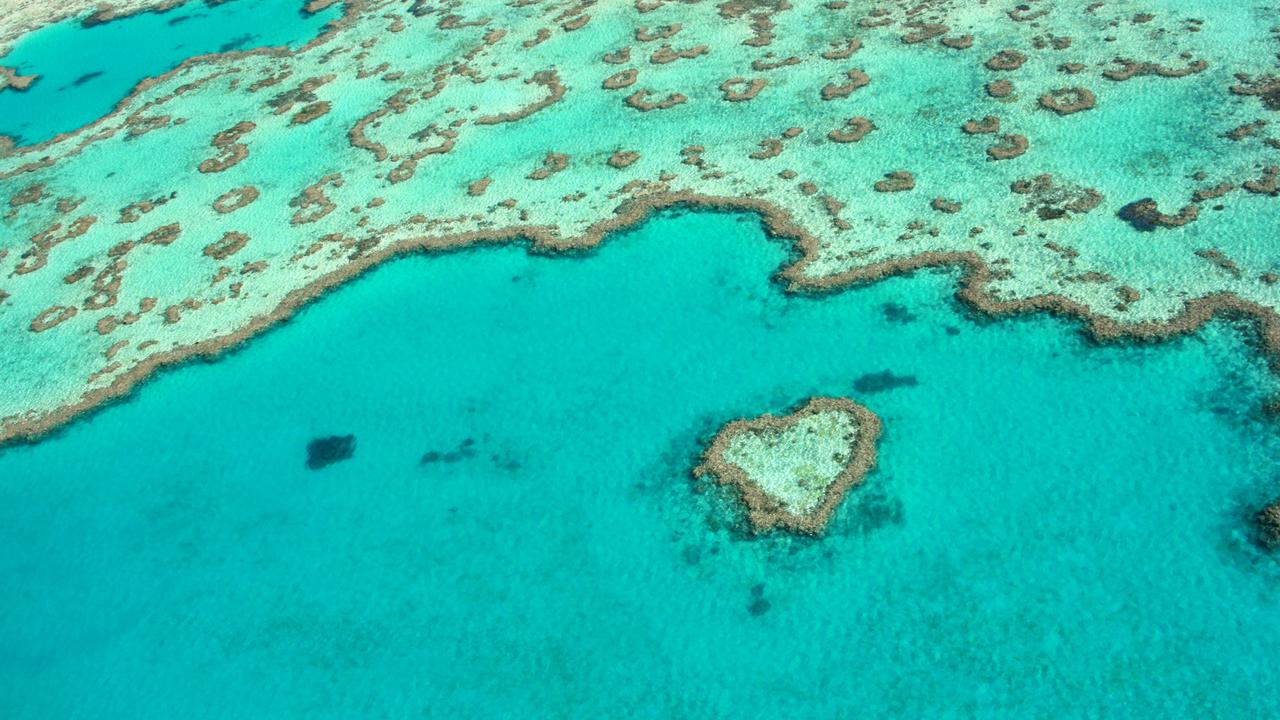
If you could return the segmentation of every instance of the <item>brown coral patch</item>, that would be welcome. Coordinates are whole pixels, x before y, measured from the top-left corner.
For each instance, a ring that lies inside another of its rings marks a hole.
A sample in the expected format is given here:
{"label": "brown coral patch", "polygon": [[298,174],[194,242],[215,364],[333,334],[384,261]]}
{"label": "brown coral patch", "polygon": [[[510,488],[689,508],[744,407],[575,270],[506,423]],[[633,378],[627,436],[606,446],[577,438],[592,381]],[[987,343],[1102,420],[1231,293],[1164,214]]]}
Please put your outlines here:
{"label": "brown coral patch", "polygon": [[626,105],[642,112],[667,109],[685,103],[688,98],[684,95],[674,91],[661,100],[655,101],[647,100],[654,92],[643,88],[627,97],[625,101]]}
{"label": "brown coral patch", "polygon": [[94,266],[86,265],[80,267],[63,277],[63,282],[68,285],[76,283],[88,277],[94,273]]}
{"label": "brown coral patch", "polygon": [[631,47],[623,47],[616,51],[602,55],[602,61],[608,64],[624,64],[630,61],[631,51]]}
{"label": "brown coral patch", "polygon": [[1228,182],[1224,182],[1215,186],[1198,189],[1193,193],[1191,199],[1193,203],[1200,203],[1206,200],[1219,198],[1236,188],[1234,184]]}
{"label": "brown coral patch", "polygon": [[12,194],[9,200],[9,204],[10,208],[15,210],[26,205],[37,204],[45,195],[45,191],[46,187],[44,183],[33,183]]}
{"label": "brown coral patch", "polygon": [[230,190],[217,198],[212,204],[212,209],[221,214],[228,214],[240,209],[256,201],[261,194],[255,186],[248,185]]}
{"label": "brown coral patch", "polygon": [[870,78],[861,69],[851,69],[845,73],[848,82],[843,84],[829,83],[823,87],[820,94],[823,100],[831,100],[846,97],[870,83]]}
{"label": "brown coral patch", "polygon": [[991,81],[985,85],[985,91],[990,97],[997,98],[1006,98],[1013,94],[1015,89],[1013,82],[1006,80]]}
{"label": "brown coral patch", "polygon": [[95,292],[86,299],[83,306],[87,310],[97,310],[115,306],[127,264],[123,259],[116,259],[96,275],[91,286]]}
{"label": "brown coral patch", "polygon": [[1023,54],[1015,50],[1007,49],[1001,51],[991,58],[987,60],[984,66],[989,70],[998,71],[1011,71],[1020,68],[1028,58]]}
{"label": "brown coral patch", "polygon": [[47,264],[49,252],[59,244],[84,236],[97,221],[97,216],[84,216],[77,219],[64,229],[63,223],[55,223],[30,238],[32,247],[22,253],[20,260],[14,270],[14,275],[22,275],[37,271]]}
{"label": "brown coral patch", "polygon": [[625,88],[631,86],[637,81],[638,75],[638,70],[634,69],[627,69],[614,74],[605,79],[602,83],[602,88],[608,90],[615,90]]}
{"label": "brown coral patch", "polygon": [[151,212],[156,208],[168,202],[171,197],[162,197],[154,199],[146,199],[134,202],[120,210],[120,216],[116,224],[130,224],[138,221],[145,215]]}
{"label": "brown coral patch", "polygon": [[1067,115],[1094,108],[1096,104],[1096,98],[1093,92],[1085,88],[1077,87],[1056,89],[1039,97],[1039,105],[1060,115]]}
{"label": "brown coral patch", "polygon": [[327,101],[317,101],[307,105],[293,115],[290,121],[291,125],[300,125],[309,123],[328,113],[331,108],[331,104]]}
{"label": "brown coral patch", "polygon": [[161,246],[168,246],[180,236],[182,229],[179,223],[171,223],[152,230],[140,238],[139,243]]}
{"label": "brown coral patch", "polygon": [[1175,215],[1171,215],[1160,212],[1157,202],[1151,198],[1145,198],[1124,206],[1118,212],[1119,217],[1129,223],[1138,230],[1149,231],[1159,228],[1175,228],[1183,226],[1198,219],[1199,206],[1193,204],[1185,206]]}
{"label": "brown coral patch", "polygon": [[77,308],[73,306],[53,306],[39,313],[30,323],[30,331],[37,333],[43,332],[71,319],[77,314]]}
{"label": "brown coral patch", "polygon": [[0,92],[7,89],[15,91],[25,91],[31,87],[40,76],[36,74],[24,76],[18,74],[16,69],[4,66],[0,66]]}
{"label": "brown coral patch", "polygon": [[755,98],[758,94],[767,84],[767,79],[762,78],[748,79],[741,77],[733,77],[722,82],[719,87],[723,95],[724,100],[732,102],[744,102]]}
{"label": "brown coral patch", "polygon": [[[754,531],[760,534],[777,528],[813,535],[820,535],[849,489],[859,484],[876,465],[876,443],[882,431],[881,421],[872,411],[846,398],[813,397],[793,412],[783,416],[766,415],[758,418],[736,420],[724,426],[716,435],[704,453],[702,461],[693,471],[695,477],[711,476],[718,482],[736,488],[747,510],[747,517]],[[821,501],[811,513],[800,515],[789,512],[776,500],[768,495],[740,468],[723,457],[734,439],[741,434],[777,433],[784,432],[809,415],[837,412],[846,413],[857,428],[842,470],[827,488]]]}
{"label": "brown coral patch", "polygon": [[1236,95],[1258,97],[1266,108],[1270,110],[1280,110],[1280,77],[1273,75],[1267,75],[1255,78],[1245,74],[1237,74],[1236,79],[1240,82],[1230,87],[1230,92]]}
{"label": "brown coral patch", "polygon": [[525,81],[526,84],[542,86],[548,94],[543,98],[514,111],[492,115],[482,116],[475,120],[476,125],[491,125],[522,120],[560,101],[568,90],[561,82],[557,70],[551,69],[538,72]]}
{"label": "brown coral patch", "polygon": [[612,167],[619,169],[626,168],[641,158],[640,153],[632,151],[618,150],[611,155],[607,162]]}
{"label": "brown coral patch", "polygon": [[204,255],[220,261],[230,257],[244,248],[249,240],[248,236],[243,233],[231,231],[226,233],[218,240],[204,247],[203,251]]}
{"label": "brown coral patch", "polygon": [[303,12],[309,14],[315,14],[344,1],[342,0],[309,0],[303,7]]}
{"label": "brown coral patch", "polygon": [[1280,501],[1261,509],[1255,516],[1254,521],[1257,537],[1257,542],[1263,547],[1270,550],[1280,549]]}
{"label": "brown coral patch", "polygon": [[775,138],[768,138],[759,142],[760,149],[749,154],[750,159],[761,160],[773,158],[781,154],[784,148],[783,142]]}
{"label": "brown coral patch", "polygon": [[658,40],[669,39],[681,31],[682,25],[678,23],[662,26],[651,31],[648,27],[642,26],[635,29],[634,34],[635,39],[640,42],[650,42]]}
{"label": "brown coral patch", "polygon": [[588,14],[584,14],[562,23],[561,28],[566,32],[573,32],[586,26],[590,21],[592,16]]}
{"label": "brown coral patch", "polygon": [[801,64],[802,60],[798,57],[790,56],[782,59],[774,60],[774,53],[766,53],[764,57],[753,60],[751,66],[752,70],[759,72],[774,70],[784,67]]}
{"label": "brown coral patch", "polygon": [[846,39],[833,41],[830,44],[830,48],[821,54],[822,58],[828,60],[841,60],[846,59],[862,48],[862,42],[857,38],[850,37]]}
{"label": "brown coral patch", "polygon": [[336,208],[336,204],[329,199],[324,191],[325,186],[342,187],[342,174],[334,173],[325,176],[315,183],[305,188],[289,202],[289,206],[295,208],[295,213],[291,219],[291,225],[300,225],[315,222],[325,217]]}
{"label": "brown coral patch", "polygon": [[1152,62],[1141,62],[1123,58],[1117,58],[1113,61],[1121,67],[1102,72],[1105,78],[1116,81],[1125,81],[1135,77],[1148,76],[1155,76],[1167,78],[1176,78],[1183,77],[1204,71],[1208,67],[1208,63],[1202,60],[1193,61],[1183,68],[1171,68]]}
{"label": "brown coral patch", "polygon": [[963,132],[970,135],[983,134],[993,134],[999,132],[1000,128],[1000,121],[998,117],[992,115],[988,115],[980,120],[969,119],[962,127]]}
{"label": "brown coral patch", "polygon": [[1016,158],[1024,154],[1029,147],[1029,142],[1025,136],[1020,134],[1008,134],[1001,136],[999,143],[987,149],[987,153],[990,160],[1000,161]]}
{"label": "brown coral patch", "polygon": [[306,78],[296,87],[281,93],[268,100],[266,104],[277,115],[282,115],[291,111],[295,104],[304,104],[316,102],[318,98],[315,94],[315,90],[336,79],[336,74]]}
{"label": "brown coral patch", "polygon": [[927,41],[945,34],[950,31],[949,27],[943,24],[937,23],[928,23],[915,21],[904,24],[910,31],[906,34],[902,36],[901,41],[905,44],[915,44]]}
{"label": "brown coral patch", "polygon": [[487,190],[492,181],[488,176],[468,183],[467,194],[472,197],[478,197],[483,195]]}
{"label": "brown coral patch", "polygon": [[658,65],[667,64],[682,59],[694,59],[710,51],[707,45],[700,45],[680,50],[675,49],[665,44],[650,55],[649,63]]}
{"label": "brown coral patch", "polygon": [[873,187],[876,192],[887,193],[909,191],[915,188],[915,177],[911,172],[899,170],[885,174],[884,178],[874,183]]}
{"label": "brown coral patch", "polygon": [[1025,212],[1034,212],[1039,219],[1045,221],[1063,218],[1070,214],[1085,215],[1101,204],[1104,199],[1103,195],[1093,188],[1086,188],[1067,183],[1058,183],[1050,174],[1042,174],[1031,178],[1017,180],[1011,184],[1010,189],[1013,193],[1026,196],[1026,201],[1021,210]]}
{"label": "brown coral patch", "polygon": [[248,121],[243,121],[215,135],[210,145],[220,152],[212,158],[206,159],[199,164],[198,169],[201,173],[216,173],[224,171],[236,165],[248,157],[249,153],[248,147],[239,141],[243,136],[253,131],[256,127],[255,123]]}
{"label": "brown coral patch", "polygon": [[1247,181],[1242,184],[1242,188],[1251,193],[1274,196],[1280,193],[1280,187],[1278,187],[1278,177],[1280,177],[1280,166],[1268,166],[1263,169],[1260,179]]}
{"label": "brown coral patch", "polygon": [[948,200],[940,196],[934,198],[931,202],[931,208],[936,211],[947,214],[953,214],[959,212],[963,206],[960,203]]}
{"label": "brown coral patch", "polygon": [[853,143],[858,142],[871,132],[878,128],[867,118],[863,116],[858,116],[847,120],[844,126],[830,131],[827,136],[832,142],[841,143]]}
{"label": "brown coral patch", "polygon": [[1195,254],[1205,260],[1236,278],[1242,277],[1242,272],[1240,267],[1222,251],[1212,248],[1195,250]]}
{"label": "brown coral patch", "polygon": [[1008,17],[1016,22],[1030,22],[1041,18],[1049,14],[1049,10],[1044,8],[1037,9],[1025,4],[1022,4],[1006,12]]}
{"label": "brown coral patch", "polygon": [[530,173],[527,177],[532,180],[543,180],[565,169],[569,165],[570,156],[566,154],[551,152],[546,155],[542,162],[542,166]]}

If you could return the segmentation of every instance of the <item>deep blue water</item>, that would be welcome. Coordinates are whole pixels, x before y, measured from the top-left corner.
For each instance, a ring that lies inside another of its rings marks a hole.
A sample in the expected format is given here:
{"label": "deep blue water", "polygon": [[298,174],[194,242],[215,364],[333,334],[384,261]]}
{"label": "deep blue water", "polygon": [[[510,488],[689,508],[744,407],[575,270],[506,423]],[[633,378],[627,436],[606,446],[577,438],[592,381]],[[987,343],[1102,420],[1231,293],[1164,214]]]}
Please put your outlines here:
{"label": "deep blue water", "polygon": [[169,71],[188,58],[209,53],[284,45],[299,46],[319,34],[326,23],[341,14],[337,5],[311,16],[300,11],[304,0],[234,0],[212,7],[195,0],[165,13],[142,13],[85,30],[76,19],[48,26],[21,39],[8,55],[0,57],[0,65],[16,67],[23,76],[35,73],[41,76],[26,92],[0,91],[0,134],[17,138],[19,145],[34,144],[82,126],[106,114],[142,80]]}
{"label": "deep blue water", "polygon": [[[1091,346],[1070,323],[1045,317],[975,322],[951,301],[954,273],[921,273],[818,300],[787,297],[768,280],[787,250],[766,240],[753,216],[669,213],[615,238],[587,259],[540,258],[513,247],[402,259],[349,284],[224,360],[167,371],[128,399],[37,445],[0,450],[0,717],[12,718],[477,717],[1272,717],[1280,713],[1280,566],[1248,543],[1247,513],[1279,492],[1276,431],[1256,411],[1273,383],[1240,329],[1217,323],[1193,337],[1148,347]],[[853,396],[884,419],[879,469],[850,494],[822,541],[743,535],[732,500],[688,477],[703,442],[727,419],[783,409],[815,393]],[[307,443],[318,436],[355,434],[355,457],[318,471],[305,468]],[[916,381],[885,390],[866,377],[887,371]],[[758,593],[769,609],[749,611]]]}

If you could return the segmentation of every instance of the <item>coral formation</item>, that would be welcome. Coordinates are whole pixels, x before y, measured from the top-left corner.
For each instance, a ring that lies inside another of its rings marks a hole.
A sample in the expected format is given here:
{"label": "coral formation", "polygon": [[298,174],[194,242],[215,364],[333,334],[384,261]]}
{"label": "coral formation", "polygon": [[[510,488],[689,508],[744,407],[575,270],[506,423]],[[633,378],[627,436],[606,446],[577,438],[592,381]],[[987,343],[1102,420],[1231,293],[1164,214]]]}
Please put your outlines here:
{"label": "coral formation", "polygon": [[776,527],[809,534],[821,534],[848,489],[860,483],[876,463],[876,443],[882,427],[875,414],[847,398],[811,398],[794,412],[783,416],[766,415],[758,418],[732,421],[719,431],[703,455],[703,461],[694,471],[696,476],[712,475],[718,482],[735,487],[743,499],[751,526],[757,532],[765,532]]}

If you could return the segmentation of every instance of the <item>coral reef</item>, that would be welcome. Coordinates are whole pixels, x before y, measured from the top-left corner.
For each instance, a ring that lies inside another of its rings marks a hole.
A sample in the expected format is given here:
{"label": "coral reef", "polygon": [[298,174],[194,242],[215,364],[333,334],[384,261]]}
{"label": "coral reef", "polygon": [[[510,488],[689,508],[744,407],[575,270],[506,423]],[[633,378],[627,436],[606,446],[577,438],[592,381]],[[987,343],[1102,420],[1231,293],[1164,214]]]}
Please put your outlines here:
{"label": "coral reef", "polygon": [[812,398],[790,414],[732,421],[719,431],[704,454],[702,463],[694,470],[696,476],[712,475],[718,482],[735,487],[743,499],[751,526],[757,532],[765,532],[776,527],[809,534],[821,534],[846,492],[861,481],[876,463],[876,443],[882,426],[875,414],[847,398]]}
{"label": "coral reef", "polygon": [[1255,523],[1259,544],[1268,549],[1280,549],[1280,501],[1262,509],[1255,515]]}

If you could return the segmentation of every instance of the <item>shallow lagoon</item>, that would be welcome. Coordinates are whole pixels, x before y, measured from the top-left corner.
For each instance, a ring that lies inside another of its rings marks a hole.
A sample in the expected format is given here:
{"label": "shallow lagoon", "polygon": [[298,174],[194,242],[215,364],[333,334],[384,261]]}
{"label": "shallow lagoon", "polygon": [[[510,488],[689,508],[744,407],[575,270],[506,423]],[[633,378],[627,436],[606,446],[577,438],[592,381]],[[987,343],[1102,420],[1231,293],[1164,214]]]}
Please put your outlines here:
{"label": "shallow lagoon", "polygon": [[[1273,382],[1238,330],[1216,323],[1194,337],[1146,347],[1093,347],[1067,322],[1044,317],[977,323],[951,301],[954,273],[922,273],[819,300],[785,297],[767,278],[788,256],[748,215],[668,214],[610,240],[588,259],[540,258],[513,247],[404,259],[368,274],[218,363],[189,365],[147,383],[132,397],[38,444],[0,451],[0,713],[9,718],[325,716],[519,717],[1270,716],[1279,712],[1280,567],[1247,543],[1248,511],[1275,495],[1276,432],[1256,416]],[[687,477],[705,440],[727,419],[783,409],[810,394],[852,395],[884,419],[879,469],[850,494],[823,541],[749,537],[734,529],[734,505]],[[306,444],[317,436],[355,433],[356,456],[320,471],[306,470]],[[916,379],[877,391],[880,372]]]}
{"label": "shallow lagoon", "polygon": [[0,56],[0,65],[16,67],[22,75],[37,74],[41,76],[27,91],[0,91],[0,134],[16,138],[20,145],[30,145],[76,129],[106,114],[143,79],[167,72],[189,58],[210,53],[288,45],[297,47],[320,33],[323,27],[341,13],[336,6],[312,15],[302,13],[300,0],[233,0],[213,7],[194,0],[171,11],[142,13],[86,29],[75,19],[47,26],[22,38],[8,55]]}

